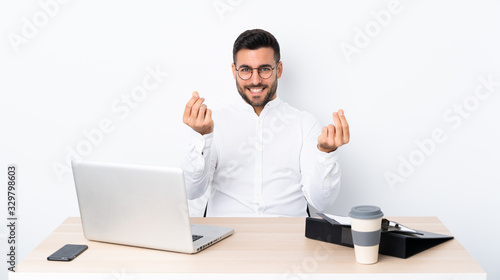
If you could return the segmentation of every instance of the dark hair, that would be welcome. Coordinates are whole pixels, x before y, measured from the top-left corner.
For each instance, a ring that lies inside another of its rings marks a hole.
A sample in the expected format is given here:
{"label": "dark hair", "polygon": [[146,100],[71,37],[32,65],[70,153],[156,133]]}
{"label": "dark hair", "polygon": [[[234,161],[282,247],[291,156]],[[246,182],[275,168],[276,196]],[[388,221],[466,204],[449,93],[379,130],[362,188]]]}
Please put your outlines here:
{"label": "dark hair", "polygon": [[233,47],[233,62],[237,63],[236,62],[236,53],[242,49],[246,49],[255,50],[264,47],[269,47],[273,48],[274,52],[274,58],[277,63],[280,59],[280,49],[279,44],[275,37],[270,33],[264,30],[260,29],[254,29],[252,30],[248,30],[240,34],[236,40]]}

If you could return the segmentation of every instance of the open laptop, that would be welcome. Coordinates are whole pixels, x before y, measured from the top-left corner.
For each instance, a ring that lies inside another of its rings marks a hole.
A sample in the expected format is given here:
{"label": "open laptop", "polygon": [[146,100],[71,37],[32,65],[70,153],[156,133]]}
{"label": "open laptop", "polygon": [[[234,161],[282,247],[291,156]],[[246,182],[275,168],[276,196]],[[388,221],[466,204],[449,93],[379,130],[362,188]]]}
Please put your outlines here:
{"label": "open laptop", "polygon": [[164,250],[187,253],[196,253],[232,234],[234,230],[230,228],[197,224],[190,224],[189,213],[183,171],[179,168],[157,167],[104,163],[85,161],[74,161],[72,165],[84,235],[89,240],[113,243]]}

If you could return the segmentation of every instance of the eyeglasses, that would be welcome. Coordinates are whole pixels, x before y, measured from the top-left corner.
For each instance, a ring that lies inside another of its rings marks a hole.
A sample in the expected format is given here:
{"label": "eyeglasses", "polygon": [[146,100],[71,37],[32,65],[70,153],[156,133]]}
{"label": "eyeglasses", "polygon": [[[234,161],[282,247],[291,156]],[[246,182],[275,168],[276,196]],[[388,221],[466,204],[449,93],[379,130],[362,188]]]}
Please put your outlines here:
{"label": "eyeglasses", "polygon": [[256,68],[252,68],[247,66],[239,67],[241,68],[235,70],[238,72],[238,76],[243,80],[247,80],[251,78],[253,74],[253,70],[257,68],[258,74],[262,79],[266,79],[270,78],[273,72],[273,71],[278,65],[280,61],[278,61],[274,67],[267,66],[263,66]]}

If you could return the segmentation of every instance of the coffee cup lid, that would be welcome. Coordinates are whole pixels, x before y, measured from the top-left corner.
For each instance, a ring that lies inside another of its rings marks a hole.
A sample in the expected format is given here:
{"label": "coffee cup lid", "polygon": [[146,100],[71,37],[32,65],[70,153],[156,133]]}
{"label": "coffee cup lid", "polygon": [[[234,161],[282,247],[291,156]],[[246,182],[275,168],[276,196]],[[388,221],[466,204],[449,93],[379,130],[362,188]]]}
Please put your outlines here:
{"label": "coffee cup lid", "polygon": [[379,207],[370,205],[360,205],[362,206],[358,206],[352,207],[352,208],[349,214],[349,217],[357,219],[374,219],[383,217],[383,213]]}

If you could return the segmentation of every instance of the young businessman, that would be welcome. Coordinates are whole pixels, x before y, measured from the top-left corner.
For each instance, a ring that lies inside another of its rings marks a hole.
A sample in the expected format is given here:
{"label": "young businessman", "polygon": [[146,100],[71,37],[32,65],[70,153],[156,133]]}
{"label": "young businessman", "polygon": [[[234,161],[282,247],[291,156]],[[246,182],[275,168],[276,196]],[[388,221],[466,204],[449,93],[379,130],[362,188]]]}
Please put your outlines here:
{"label": "young businessman", "polygon": [[333,123],[322,128],[312,115],[294,108],[281,100],[277,95],[277,83],[283,72],[283,64],[280,60],[279,44],[273,35],[263,30],[256,29],[243,32],[234,42],[232,70],[237,89],[242,98],[240,102],[222,110],[212,112],[195,91],[185,107],[183,122],[192,128],[193,135],[182,163],[185,175],[188,198],[193,199],[200,197],[211,187],[207,208],[207,216],[307,216],[307,202],[320,211],[325,211],[334,201],[340,188],[340,173],[337,148],[349,142],[349,128],[343,110],[333,113]]}

